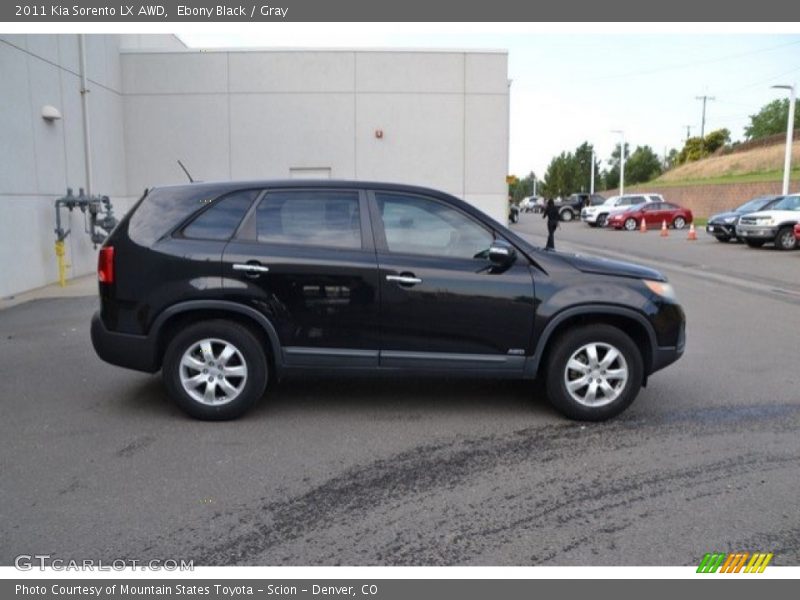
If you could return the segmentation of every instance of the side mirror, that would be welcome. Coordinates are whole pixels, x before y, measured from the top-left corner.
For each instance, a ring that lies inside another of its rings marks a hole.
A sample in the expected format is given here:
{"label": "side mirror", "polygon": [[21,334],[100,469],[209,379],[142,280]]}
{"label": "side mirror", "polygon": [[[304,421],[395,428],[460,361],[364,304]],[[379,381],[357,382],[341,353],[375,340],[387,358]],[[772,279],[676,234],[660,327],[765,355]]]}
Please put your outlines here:
{"label": "side mirror", "polygon": [[512,264],[516,258],[516,251],[507,241],[497,239],[493,242],[488,251],[488,259],[495,267],[505,268]]}

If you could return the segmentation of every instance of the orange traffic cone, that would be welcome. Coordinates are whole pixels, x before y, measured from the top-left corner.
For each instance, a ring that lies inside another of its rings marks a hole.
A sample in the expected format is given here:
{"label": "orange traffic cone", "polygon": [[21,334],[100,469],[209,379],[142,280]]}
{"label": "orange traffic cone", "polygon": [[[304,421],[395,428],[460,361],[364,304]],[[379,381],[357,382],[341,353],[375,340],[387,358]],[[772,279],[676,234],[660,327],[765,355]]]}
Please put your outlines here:
{"label": "orange traffic cone", "polygon": [[666,222],[664,219],[662,222],[662,226],[660,234],[661,237],[668,237],[669,235]]}
{"label": "orange traffic cone", "polygon": [[645,233],[647,232],[647,228],[646,223],[644,218],[642,218],[640,225],[640,231],[641,233]]}
{"label": "orange traffic cone", "polygon": [[687,240],[692,241],[696,241],[697,239],[697,234],[693,222],[690,226],[688,234]]}

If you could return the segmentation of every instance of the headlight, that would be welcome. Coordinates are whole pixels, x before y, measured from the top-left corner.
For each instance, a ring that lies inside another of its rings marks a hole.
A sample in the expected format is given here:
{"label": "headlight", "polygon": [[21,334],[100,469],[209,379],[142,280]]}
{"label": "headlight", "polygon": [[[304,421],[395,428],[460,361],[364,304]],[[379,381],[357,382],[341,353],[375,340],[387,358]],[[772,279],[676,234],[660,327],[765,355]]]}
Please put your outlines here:
{"label": "headlight", "polygon": [[643,280],[644,284],[654,293],[664,298],[671,300],[676,300],[676,295],[673,286],[666,282],[647,280]]}
{"label": "headlight", "polygon": [[755,220],[757,225],[773,225],[775,220],[771,217],[759,217]]}

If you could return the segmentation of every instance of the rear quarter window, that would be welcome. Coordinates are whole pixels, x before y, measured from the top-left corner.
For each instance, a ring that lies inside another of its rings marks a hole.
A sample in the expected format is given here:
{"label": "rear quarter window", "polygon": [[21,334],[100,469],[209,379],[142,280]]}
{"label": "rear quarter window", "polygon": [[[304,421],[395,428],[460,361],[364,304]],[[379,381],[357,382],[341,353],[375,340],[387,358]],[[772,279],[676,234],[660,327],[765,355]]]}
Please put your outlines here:
{"label": "rear quarter window", "polygon": [[217,200],[207,209],[202,212],[182,230],[183,237],[194,239],[216,240],[223,241],[231,238],[254,200],[259,194],[259,190],[244,190],[231,193]]}
{"label": "rear quarter window", "polygon": [[170,187],[156,188],[149,192],[130,214],[128,225],[128,234],[132,241],[143,246],[149,246],[174,230],[192,216],[221,195],[230,191],[230,184],[196,184]]}

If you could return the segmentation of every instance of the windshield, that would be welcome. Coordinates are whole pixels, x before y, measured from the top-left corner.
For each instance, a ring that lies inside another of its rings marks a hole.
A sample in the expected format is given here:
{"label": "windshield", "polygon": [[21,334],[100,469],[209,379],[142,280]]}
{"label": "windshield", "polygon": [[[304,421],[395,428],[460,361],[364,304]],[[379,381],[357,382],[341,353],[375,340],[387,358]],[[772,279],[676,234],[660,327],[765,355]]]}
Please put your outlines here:
{"label": "windshield", "polygon": [[762,197],[751,200],[736,208],[734,212],[754,212],[759,210],[767,204],[773,200],[773,197]]}
{"label": "windshield", "polygon": [[787,196],[773,206],[772,205],[771,210],[800,211],[800,196]]}

